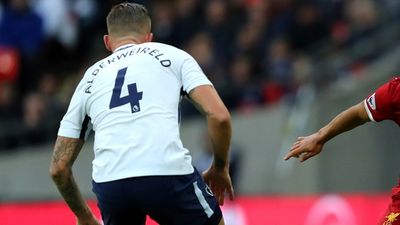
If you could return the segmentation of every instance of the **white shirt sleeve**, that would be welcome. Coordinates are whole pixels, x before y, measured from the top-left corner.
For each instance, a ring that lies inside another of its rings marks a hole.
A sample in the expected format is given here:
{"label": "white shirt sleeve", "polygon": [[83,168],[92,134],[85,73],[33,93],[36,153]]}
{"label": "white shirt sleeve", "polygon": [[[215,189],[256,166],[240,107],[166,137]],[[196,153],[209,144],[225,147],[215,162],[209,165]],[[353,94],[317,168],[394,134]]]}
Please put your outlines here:
{"label": "white shirt sleeve", "polygon": [[212,84],[206,76],[198,64],[193,57],[186,53],[186,57],[183,61],[182,63],[181,74],[183,89],[186,93],[190,93],[190,91],[199,86],[204,85],[212,85]]}
{"label": "white shirt sleeve", "polygon": [[71,99],[69,107],[60,124],[60,127],[58,131],[58,136],[61,136],[71,138],[75,138],[86,139],[91,129],[90,119],[87,115],[84,102],[85,96],[85,82],[86,81],[82,80],[77,87]]}

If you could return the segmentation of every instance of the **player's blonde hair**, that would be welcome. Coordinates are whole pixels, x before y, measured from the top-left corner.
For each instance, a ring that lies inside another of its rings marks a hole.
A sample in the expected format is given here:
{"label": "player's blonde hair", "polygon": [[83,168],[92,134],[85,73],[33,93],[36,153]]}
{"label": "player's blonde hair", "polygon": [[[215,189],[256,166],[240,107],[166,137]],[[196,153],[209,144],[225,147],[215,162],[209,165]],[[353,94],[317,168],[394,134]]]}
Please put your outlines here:
{"label": "player's blonde hair", "polygon": [[144,6],[139,4],[133,3],[124,2],[113,6],[107,17],[107,27],[109,35],[117,36],[136,35],[145,35],[150,32],[151,28],[151,22],[150,17],[148,11]]}

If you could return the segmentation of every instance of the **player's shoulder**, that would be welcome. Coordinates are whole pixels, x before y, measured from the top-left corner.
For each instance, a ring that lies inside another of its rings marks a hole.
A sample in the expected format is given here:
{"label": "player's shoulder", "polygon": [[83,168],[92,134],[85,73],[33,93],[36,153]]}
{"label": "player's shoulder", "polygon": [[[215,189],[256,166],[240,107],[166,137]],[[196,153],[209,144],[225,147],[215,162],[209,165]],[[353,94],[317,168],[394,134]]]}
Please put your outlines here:
{"label": "player's shoulder", "polygon": [[84,78],[88,76],[97,76],[100,71],[103,70],[108,67],[110,63],[114,62],[116,60],[109,60],[112,59],[114,57],[113,54],[111,54],[91,64],[86,70],[84,74]]}
{"label": "player's shoulder", "polygon": [[399,98],[400,96],[400,77],[398,76],[393,77],[389,82],[388,89],[388,91],[394,94]]}
{"label": "player's shoulder", "polygon": [[377,92],[381,97],[386,96],[393,101],[400,101],[400,76],[395,76],[393,77],[379,88],[378,88]]}
{"label": "player's shoulder", "polygon": [[392,85],[398,86],[400,83],[400,76],[395,76],[391,78],[388,83]]}
{"label": "player's shoulder", "polygon": [[385,87],[386,86],[387,91],[390,92],[400,92],[400,76],[395,76],[393,77],[387,82],[383,85],[381,86]]}
{"label": "player's shoulder", "polygon": [[95,71],[96,71],[96,68],[98,68],[100,63],[105,59],[101,59],[103,60],[100,60],[90,65],[89,66],[85,71],[82,79],[85,79],[86,78]]}
{"label": "player's shoulder", "polygon": [[168,49],[174,51],[172,50],[180,49],[176,47],[171,45],[159,42],[144,42],[146,43],[142,43],[139,45],[144,45],[148,47],[158,48],[163,49]]}

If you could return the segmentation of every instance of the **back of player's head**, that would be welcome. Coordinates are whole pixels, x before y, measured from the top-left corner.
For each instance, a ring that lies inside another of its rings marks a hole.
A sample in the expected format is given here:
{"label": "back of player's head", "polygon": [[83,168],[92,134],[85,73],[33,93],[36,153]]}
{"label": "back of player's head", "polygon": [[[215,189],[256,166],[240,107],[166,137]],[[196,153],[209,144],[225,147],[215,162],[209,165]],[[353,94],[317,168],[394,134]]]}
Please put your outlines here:
{"label": "back of player's head", "polygon": [[144,35],[150,32],[151,26],[151,22],[148,11],[144,6],[139,4],[133,3],[124,2],[113,6],[107,17],[107,23],[108,33],[115,36],[136,35]]}

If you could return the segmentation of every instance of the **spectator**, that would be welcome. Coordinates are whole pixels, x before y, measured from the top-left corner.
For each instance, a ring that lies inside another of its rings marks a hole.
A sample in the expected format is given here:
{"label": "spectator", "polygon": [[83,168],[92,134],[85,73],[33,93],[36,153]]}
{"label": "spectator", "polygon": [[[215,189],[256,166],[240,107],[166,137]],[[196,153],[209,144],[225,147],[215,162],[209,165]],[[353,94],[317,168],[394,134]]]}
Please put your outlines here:
{"label": "spectator", "polygon": [[35,10],[41,17],[43,21],[44,29],[45,34],[47,39],[53,39],[57,41],[62,44],[65,48],[71,48],[75,47],[77,39],[77,27],[76,23],[77,21],[73,19],[71,9],[71,5],[68,1],[64,0],[36,0]]}
{"label": "spectator", "polygon": [[320,10],[315,3],[305,1],[307,3],[299,3],[295,11],[294,20],[292,21],[288,37],[290,37],[290,41],[292,46],[296,49],[306,49],[312,45],[317,43],[329,35],[327,24],[322,16]]}
{"label": "spectator", "polygon": [[4,10],[2,19],[0,21],[0,47],[11,48],[15,49],[19,51],[21,68],[18,81],[18,89],[22,95],[31,90],[35,83],[37,74],[38,60],[41,48],[43,46],[44,38],[43,22],[40,16],[32,10],[28,3],[28,0],[11,0],[8,5]]}
{"label": "spectator", "polygon": [[227,3],[222,0],[211,0],[206,3],[205,16],[205,24],[203,30],[209,34],[212,42],[215,55],[216,55],[217,63],[225,63],[228,57],[227,57],[226,53],[230,48],[230,40],[233,34],[233,24],[229,24],[230,15],[228,9]]}
{"label": "spectator", "polygon": [[171,3],[167,2],[158,2],[160,3],[155,3],[153,7],[153,12],[154,16],[153,17],[154,22],[153,23],[154,25],[152,29],[157,42],[168,43],[169,43],[173,42],[174,22],[174,16],[173,9]]}
{"label": "spectator", "polygon": [[377,5],[373,1],[369,0],[354,0],[356,1],[351,1],[346,4],[345,9],[345,13],[346,17],[349,22],[352,34],[352,41],[355,41],[364,36],[368,34],[376,29],[378,25],[378,18],[379,14]]}
{"label": "spectator", "polygon": [[29,145],[42,143],[50,138],[48,138],[49,133],[46,133],[46,130],[43,124],[46,123],[46,119],[45,115],[46,105],[44,97],[38,93],[30,93],[25,97],[23,105],[23,126],[25,131],[23,135],[20,140],[22,145]]}
{"label": "spectator", "polygon": [[200,1],[200,0],[178,0],[176,6],[176,16],[175,21],[174,40],[170,43],[181,47],[187,43],[197,32],[198,34],[202,21],[198,19],[202,17],[203,10],[203,6]]}
{"label": "spectator", "polygon": [[39,81],[38,89],[37,91],[43,98],[46,105],[46,110],[45,114],[46,122],[45,126],[48,131],[45,132],[50,134],[49,137],[52,138],[52,134],[57,131],[62,115],[65,111],[67,107],[63,105],[58,94],[60,93],[59,76],[51,72],[47,72],[42,75]]}
{"label": "spectator", "polygon": [[236,45],[235,51],[237,51],[237,54],[251,55],[255,58],[259,58],[261,57],[260,46],[261,35],[262,30],[257,27],[252,25],[253,24],[245,24],[244,26],[240,28],[237,34],[236,41],[235,45]]}
{"label": "spectator", "polygon": [[222,77],[217,76],[216,72],[218,69],[219,65],[217,56],[215,55],[214,46],[212,39],[209,33],[205,32],[201,32],[196,34],[190,41],[185,49],[195,58],[206,74],[208,74],[209,78],[214,84],[218,86],[221,81],[218,80]]}
{"label": "spectator", "polygon": [[18,146],[18,140],[20,135],[17,129],[21,129],[17,119],[21,117],[20,112],[18,105],[16,101],[17,98],[15,89],[15,85],[11,82],[0,82],[0,127],[3,127],[0,130],[0,149],[11,149]]}
{"label": "spectator", "polygon": [[18,105],[16,104],[16,100],[17,98],[14,85],[10,82],[3,82],[1,83],[0,84],[0,116],[1,120],[5,120],[18,118],[19,114]]}
{"label": "spectator", "polygon": [[38,90],[30,93],[25,98],[23,104],[23,123],[21,132],[24,134],[20,140],[20,144],[25,145],[32,145],[44,143],[54,139],[54,134],[57,130],[61,116],[65,109],[55,94],[59,93],[57,76],[51,73],[44,73],[38,83]]}
{"label": "spectator", "polygon": [[238,55],[232,62],[230,68],[228,82],[227,82],[229,86],[224,89],[222,89],[225,94],[224,96],[226,99],[227,103],[231,108],[235,108],[241,111],[250,111],[260,104],[261,98],[260,92],[258,86],[254,81],[255,79],[253,71],[253,66],[251,58],[244,55]]}
{"label": "spectator", "polygon": [[39,15],[31,9],[29,5],[27,0],[11,0],[8,6],[4,10],[3,15],[0,21],[0,46],[7,46],[16,48],[21,51],[21,54],[25,56],[35,57],[39,52],[44,40],[43,22]]}

